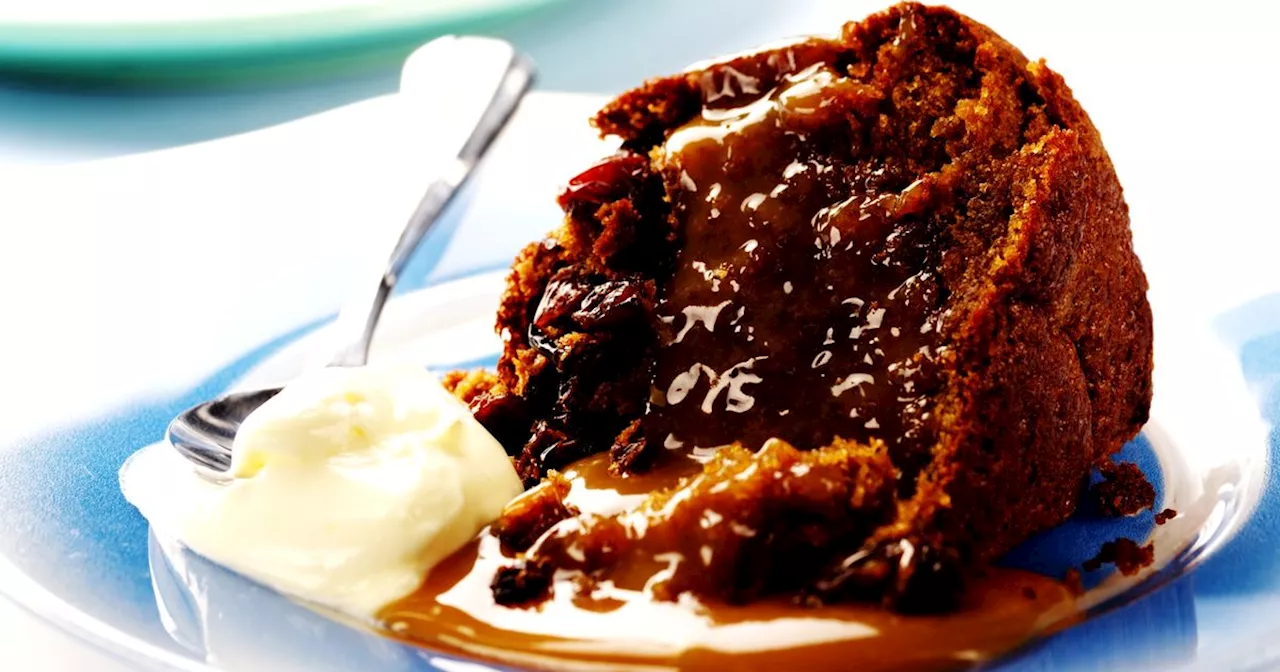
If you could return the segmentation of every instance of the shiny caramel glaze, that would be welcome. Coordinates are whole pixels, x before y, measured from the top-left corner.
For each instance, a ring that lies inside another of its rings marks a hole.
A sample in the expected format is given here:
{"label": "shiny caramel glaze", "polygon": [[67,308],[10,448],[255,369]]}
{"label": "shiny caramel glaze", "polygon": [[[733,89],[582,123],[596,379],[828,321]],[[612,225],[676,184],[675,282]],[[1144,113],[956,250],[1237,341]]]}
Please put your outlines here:
{"label": "shiny caramel glaze", "polygon": [[[544,669],[616,670],[629,666],[680,670],[947,670],[992,658],[1038,635],[1071,622],[1076,616],[1072,594],[1058,581],[1018,570],[992,569],[970,583],[957,611],[945,616],[905,616],[864,605],[808,607],[774,599],[738,605],[690,599],[668,602],[651,600],[642,586],[599,585],[589,595],[571,590],[556,590],[555,597],[534,607],[514,608],[495,604],[489,586],[495,568],[509,560],[489,532],[435,568],[417,592],[386,608],[380,616],[392,636],[444,651]],[[633,507],[662,481],[697,471],[701,465],[672,462],[643,477],[620,479],[609,476],[607,459],[595,457],[573,466],[566,474],[572,486],[569,501],[586,512],[608,513]]]}
{"label": "shiny caramel glaze", "polygon": [[736,442],[755,447],[776,436],[806,450],[823,447],[836,438],[865,442],[874,437],[888,445],[908,492],[934,441],[930,404],[935,388],[942,304],[934,270],[939,264],[938,230],[917,216],[932,192],[922,180],[897,186],[877,161],[855,161],[857,129],[842,121],[851,114],[850,106],[868,105],[868,88],[825,65],[815,65],[787,77],[754,100],[740,90],[753,88],[749,81],[726,80],[736,106],[704,109],[700,116],[674,131],[656,152],[671,185],[675,216],[684,223],[676,270],[657,309],[670,331],[658,360],[653,407],[645,420],[648,437],[670,449],[697,450]]}

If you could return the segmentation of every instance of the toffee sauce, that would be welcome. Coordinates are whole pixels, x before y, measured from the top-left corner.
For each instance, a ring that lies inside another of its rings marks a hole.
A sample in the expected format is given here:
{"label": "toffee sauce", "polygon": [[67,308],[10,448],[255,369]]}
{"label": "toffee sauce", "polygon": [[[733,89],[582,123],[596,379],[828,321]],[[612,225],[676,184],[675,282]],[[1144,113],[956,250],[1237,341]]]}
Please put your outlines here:
{"label": "toffee sauce", "polygon": [[[510,560],[501,553],[497,539],[486,533],[435,568],[418,591],[385,608],[379,617],[391,636],[439,650],[503,663],[558,670],[674,669],[695,671],[804,669],[809,670],[945,670],[962,668],[993,657],[1074,621],[1077,614],[1073,592],[1056,580],[1019,570],[992,568],[969,584],[958,611],[938,616],[905,616],[862,604],[810,607],[769,599],[745,605],[706,603],[691,599],[669,602],[653,601],[643,590],[602,586],[586,597],[567,586],[536,607],[507,608],[494,603],[489,585],[499,565]],[[607,513],[632,507],[647,493],[697,471],[701,465],[691,460],[671,461],[646,474],[620,479],[609,475],[607,456],[593,456],[574,465],[565,474],[572,481],[571,501],[586,513]],[[575,579],[567,573],[556,580],[570,582]]]}

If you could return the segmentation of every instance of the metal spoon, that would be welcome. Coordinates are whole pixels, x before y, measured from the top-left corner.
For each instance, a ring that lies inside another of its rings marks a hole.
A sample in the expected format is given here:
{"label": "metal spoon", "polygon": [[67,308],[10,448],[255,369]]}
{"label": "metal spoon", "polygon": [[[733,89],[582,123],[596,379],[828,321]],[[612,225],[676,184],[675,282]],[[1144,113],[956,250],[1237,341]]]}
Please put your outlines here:
{"label": "metal spoon", "polygon": [[[464,67],[469,84],[478,95],[489,95],[488,102],[459,153],[427,190],[403,230],[375,284],[371,283],[342,308],[331,332],[340,346],[327,365],[352,368],[366,364],[372,337],[385,303],[414,250],[438,219],[511,116],[533,81],[534,69],[530,61],[504,41],[488,38],[447,36],[423,46],[410,60],[415,63],[430,58],[436,67],[457,70]],[[165,439],[180,453],[194,463],[198,474],[215,482],[229,481],[232,447],[237,430],[248,415],[281,390],[277,388],[227,394],[189,409],[170,421]],[[494,82],[491,88],[475,85],[490,79]],[[442,106],[455,105],[456,99],[439,101]],[[441,95],[455,96],[469,93],[445,91]]]}

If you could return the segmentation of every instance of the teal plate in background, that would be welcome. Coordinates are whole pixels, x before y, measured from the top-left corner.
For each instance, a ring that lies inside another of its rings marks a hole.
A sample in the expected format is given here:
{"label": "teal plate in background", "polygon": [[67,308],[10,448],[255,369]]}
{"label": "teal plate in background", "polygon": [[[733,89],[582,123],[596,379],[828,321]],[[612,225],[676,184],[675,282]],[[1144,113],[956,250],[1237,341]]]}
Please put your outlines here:
{"label": "teal plate in background", "polygon": [[36,3],[0,3],[0,76],[37,80],[174,85],[248,79],[295,77],[311,72],[340,70],[403,59],[413,48],[432,37],[452,32],[477,32],[562,0],[269,0],[216,2],[201,0],[49,0]]}

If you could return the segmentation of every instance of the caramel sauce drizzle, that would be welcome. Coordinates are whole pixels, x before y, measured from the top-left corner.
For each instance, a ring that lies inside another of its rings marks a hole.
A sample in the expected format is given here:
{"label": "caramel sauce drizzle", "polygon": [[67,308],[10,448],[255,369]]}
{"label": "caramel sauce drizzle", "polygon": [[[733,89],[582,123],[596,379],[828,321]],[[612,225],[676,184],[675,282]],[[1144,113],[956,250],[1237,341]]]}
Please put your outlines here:
{"label": "caramel sauce drizzle", "polygon": [[[859,604],[807,607],[773,599],[742,605],[704,603],[687,598],[674,602],[652,601],[642,589],[605,587],[584,598],[568,587],[534,608],[510,608],[494,604],[489,585],[498,566],[506,561],[495,538],[486,533],[435,568],[418,591],[387,607],[379,616],[391,636],[442,651],[503,663],[558,670],[674,669],[691,671],[732,669],[879,670],[943,670],[960,668],[992,658],[1031,639],[1071,623],[1077,616],[1073,593],[1056,580],[1020,570],[993,568],[970,584],[958,612],[934,616],[906,616]],[[576,464],[565,473],[573,483],[571,501],[589,512],[605,513],[632,506],[637,498],[696,470],[696,465],[674,463],[640,477],[618,478],[608,475],[606,456],[594,456]]]}

